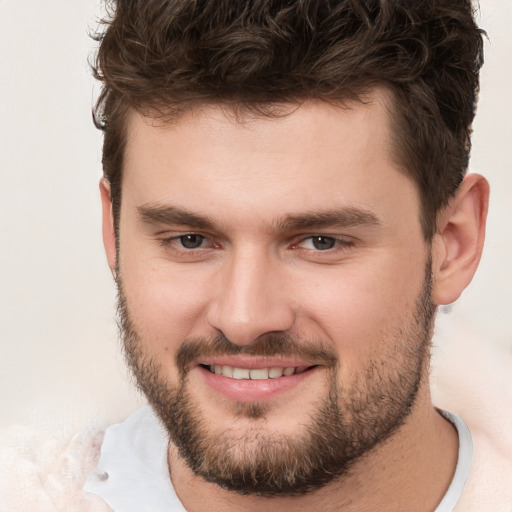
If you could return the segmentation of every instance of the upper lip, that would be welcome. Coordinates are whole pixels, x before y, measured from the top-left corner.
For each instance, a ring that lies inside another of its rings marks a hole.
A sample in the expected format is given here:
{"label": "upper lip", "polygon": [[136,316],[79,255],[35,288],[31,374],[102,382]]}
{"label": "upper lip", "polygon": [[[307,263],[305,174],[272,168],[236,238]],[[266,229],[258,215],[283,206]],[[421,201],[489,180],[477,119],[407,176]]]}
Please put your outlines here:
{"label": "upper lip", "polygon": [[198,359],[197,365],[211,366],[212,365],[229,366],[239,368],[251,369],[272,368],[306,367],[315,366],[315,362],[289,357],[269,357],[247,356],[211,356],[203,359]]}

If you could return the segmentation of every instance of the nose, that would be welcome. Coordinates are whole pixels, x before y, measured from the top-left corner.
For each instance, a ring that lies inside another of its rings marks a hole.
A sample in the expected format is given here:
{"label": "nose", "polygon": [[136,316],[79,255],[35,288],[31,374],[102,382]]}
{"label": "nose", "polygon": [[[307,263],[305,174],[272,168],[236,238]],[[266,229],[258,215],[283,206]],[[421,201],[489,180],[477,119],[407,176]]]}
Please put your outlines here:
{"label": "nose", "polygon": [[295,321],[295,315],[291,300],[287,296],[286,278],[280,268],[280,262],[274,261],[268,256],[257,250],[234,253],[224,265],[217,281],[217,288],[214,292],[214,297],[210,303],[207,314],[208,323],[217,330],[221,332],[232,342],[239,345],[248,345],[262,335],[272,332],[281,332],[289,330]]}

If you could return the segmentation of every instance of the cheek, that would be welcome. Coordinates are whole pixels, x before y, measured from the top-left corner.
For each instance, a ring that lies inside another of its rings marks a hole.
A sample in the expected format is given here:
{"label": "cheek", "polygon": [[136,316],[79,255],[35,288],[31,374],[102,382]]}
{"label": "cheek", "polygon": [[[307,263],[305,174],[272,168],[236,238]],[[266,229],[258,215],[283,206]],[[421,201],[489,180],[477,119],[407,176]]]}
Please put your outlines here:
{"label": "cheek", "polygon": [[207,277],[198,272],[191,272],[186,269],[177,268],[160,259],[143,259],[138,255],[127,251],[123,257],[120,266],[123,288],[131,318],[140,336],[148,347],[157,351],[171,351],[173,354],[184,339],[199,334],[207,297],[208,281]]}
{"label": "cheek", "polygon": [[350,269],[341,267],[335,269],[329,274],[315,280],[313,285],[303,287],[298,300],[307,305],[303,310],[309,322],[321,329],[319,336],[324,336],[335,345],[340,357],[340,361],[360,361],[379,351],[385,351],[386,346],[394,343],[397,333],[409,329],[416,306],[416,301],[422,289],[425,272],[424,259],[417,256],[404,264],[403,259],[385,258],[375,258],[372,264]]}

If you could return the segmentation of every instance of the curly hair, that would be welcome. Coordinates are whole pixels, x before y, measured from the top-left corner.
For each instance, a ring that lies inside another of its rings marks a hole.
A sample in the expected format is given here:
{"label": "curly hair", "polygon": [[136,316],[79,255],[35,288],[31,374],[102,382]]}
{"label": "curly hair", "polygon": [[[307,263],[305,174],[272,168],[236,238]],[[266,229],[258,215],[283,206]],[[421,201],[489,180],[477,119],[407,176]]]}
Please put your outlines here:
{"label": "curly hair", "polygon": [[361,100],[376,86],[383,85],[392,92],[393,103],[389,108],[392,120],[394,157],[401,167],[416,183],[421,197],[421,221],[425,239],[430,240],[435,233],[437,212],[448,203],[460,184],[467,169],[471,145],[470,138],[479,84],[479,71],[483,61],[483,31],[477,27],[474,17],[475,10],[469,0],[272,0],[113,0],[108,3],[111,15],[104,21],[105,29],[97,37],[100,43],[93,69],[95,75],[102,83],[102,91],[93,113],[96,125],[104,131],[103,160],[104,175],[111,187],[115,224],[119,219],[123,159],[126,137],[126,114],[131,109],[167,120],[177,119],[182,111],[200,103],[228,104],[237,112],[249,111],[264,116],[274,116],[276,105],[304,101],[311,98],[334,102]]}

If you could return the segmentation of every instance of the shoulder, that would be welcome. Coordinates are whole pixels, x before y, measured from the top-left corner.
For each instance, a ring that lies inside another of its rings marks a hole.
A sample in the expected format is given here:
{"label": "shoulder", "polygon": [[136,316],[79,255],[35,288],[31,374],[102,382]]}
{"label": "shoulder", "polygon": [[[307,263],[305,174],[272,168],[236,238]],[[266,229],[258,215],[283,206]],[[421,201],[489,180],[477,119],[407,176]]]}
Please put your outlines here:
{"label": "shoulder", "polygon": [[493,438],[477,429],[471,429],[474,450],[473,461],[470,474],[464,491],[455,512],[480,512],[484,511],[503,512],[510,512],[512,500],[512,461],[508,456],[503,446],[498,446]]}
{"label": "shoulder", "polygon": [[103,438],[104,432],[98,429],[87,429],[71,434],[48,432],[44,433],[38,427],[17,425],[8,428],[0,432],[0,510],[22,510],[26,512],[56,512],[72,510],[78,512],[106,512],[110,510],[103,501],[83,491],[83,487],[88,475],[97,463]]}
{"label": "shoulder", "polygon": [[144,407],[134,413],[121,423],[110,426],[106,431],[98,463],[86,481],[84,489],[101,498],[115,510],[122,510],[126,512],[139,512],[143,510],[150,512],[159,512],[166,510],[184,511],[182,506],[173,488],[167,464],[168,440],[167,433],[150,407]]}

